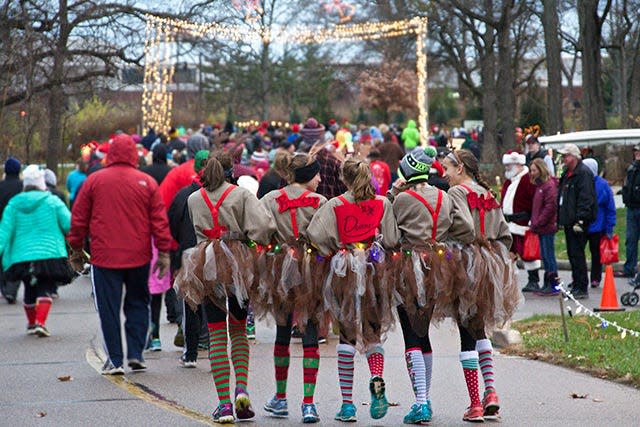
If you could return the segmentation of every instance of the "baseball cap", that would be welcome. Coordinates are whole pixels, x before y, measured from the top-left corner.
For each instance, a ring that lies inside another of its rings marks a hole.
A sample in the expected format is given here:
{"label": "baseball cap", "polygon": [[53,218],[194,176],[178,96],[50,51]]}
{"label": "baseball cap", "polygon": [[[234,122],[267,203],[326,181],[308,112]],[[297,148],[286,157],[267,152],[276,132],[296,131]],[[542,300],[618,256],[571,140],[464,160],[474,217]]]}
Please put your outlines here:
{"label": "baseball cap", "polygon": [[579,159],[582,157],[579,148],[574,144],[568,144],[570,143],[566,144],[562,148],[558,149],[558,153],[565,155],[571,155]]}

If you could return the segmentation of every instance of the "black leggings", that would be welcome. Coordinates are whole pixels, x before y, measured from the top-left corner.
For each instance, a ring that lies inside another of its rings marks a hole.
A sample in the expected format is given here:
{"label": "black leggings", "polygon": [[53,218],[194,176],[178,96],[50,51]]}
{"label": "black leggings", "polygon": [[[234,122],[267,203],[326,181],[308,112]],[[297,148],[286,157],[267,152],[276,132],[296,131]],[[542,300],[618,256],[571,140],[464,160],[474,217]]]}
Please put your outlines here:
{"label": "black leggings", "polygon": [[[432,351],[428,328],[425,336],[421,337],[415,332],[412,326],[407,313],[403,306],[398,306],[397,308],[399,319],[403,334],[405,346],[405,350],[413,348],[420,348],[423,353],[430,352]],[[424,320],[429,323],[431,319],[429,318]]]}
{"label": "black leggings", "polygon": [[27,277],[23,278],[24,288],[24,292],[23,303],[27,305],[32,305],[36,303],[37,298],[42,297],[50,297],[55,288],[55,282],[51,280],[44,278],[39,278],[33,282],[31,276]]}
{"label": "black leggings", "polygon": [[461,343],[461,351],[476,351],[476,341],[487,338],[483,329],[474,331],[468,329],[458,323],[459,330]]}
{"label": "black leggings", "polygon": [[[214,323],[226,321],[227,317],[227,311],[221,309],[208,298],[204,303],[205,312],[208,323]],[[243,309],[235,296],[232,296],[227,299],[228,305],[228,313],[236,320],[241,321],[247,319],[247,305],[246,303]]]}
{"label": "black leggings", "polygon": [[[303,348],[310,347],[318,347],[318,328],[316,323],[311,320],[309,320],[305,329],[302,339]],[[289,346],[291,340],[292,322],[292,315],[288,314],[286,325],[277,325],[276,332],[276,339],[274,343]]]}
{"label": "black leggings", "polygon": [[163,293],[151,295],[151,320],[152,324],[151,333],[151,339],[159,339],[159,329],[160,314],[162,305]]}

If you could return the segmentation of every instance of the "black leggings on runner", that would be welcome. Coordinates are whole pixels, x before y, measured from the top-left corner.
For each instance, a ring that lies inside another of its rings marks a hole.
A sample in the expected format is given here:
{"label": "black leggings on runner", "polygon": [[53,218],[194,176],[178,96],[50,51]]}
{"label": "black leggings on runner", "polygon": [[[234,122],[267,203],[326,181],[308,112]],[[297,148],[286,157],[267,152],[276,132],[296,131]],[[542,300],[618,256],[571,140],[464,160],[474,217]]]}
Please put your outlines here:
{"label": "black leggings on runner", "polygon": [[476,341],[479,340],[487,338],[484,330],[472,331],[466,328],[460,324],[458,324],[460,334],[461,346],[461,351],[476,351]]}
{"label": "black leggings on runner", "polygon": [[[276,339],[274,343],[289,346],[291,340],[292,322],[292,316],[291,314],[287,317],[287,321],[286,325],[277,325],[276,332]],[[303,348],[308,347],[318,346],[318,328],[315,322],[309,320],[305,329],[302,339]]]}
{"label": "black leggings on runner", "polygon": [[[221,309],[208,298],[203,304],[205,308],[206,315],[208,323],[214,323],[226,321],[227,317],[227,311]],[[241,321],[247,318],[247,301],[244,305],[244,308],[240,306],[239,302],[235,296],[232,296],[227,299],[228,305],[228,313],[236,320]]]}
{"label": "black leggings on runner", "polygon": [[[408,314],[402,306],[397,307],[399,319],[403,334],[405,346],[405,350],[412,348],[420,348],[423,353],[430,352],[432,351],[428,328],[425,336],[421,337],[416,333],[411,325]],[[424,320],[428,323],[430,322],[430,318]]]}

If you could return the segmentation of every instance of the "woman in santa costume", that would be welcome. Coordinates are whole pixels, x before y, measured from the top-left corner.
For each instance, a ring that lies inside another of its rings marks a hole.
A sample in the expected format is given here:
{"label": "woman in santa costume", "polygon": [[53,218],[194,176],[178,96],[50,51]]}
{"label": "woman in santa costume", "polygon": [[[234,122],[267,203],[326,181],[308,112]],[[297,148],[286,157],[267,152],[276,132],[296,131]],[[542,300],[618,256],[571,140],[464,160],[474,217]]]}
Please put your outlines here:
{"label": "woman in santa costume", "polygon": [[[458,268],[448,297],[442,295],[437,299],[440,306],[435,309],[434,318],[439,319],[448,313],[457,321],[461,338],[461,350],[460,357],[471,402],[464,415],[462,420],[476,422],[497,418],[500,406],[494,383],[494,377],[491,342],[485,334],[510,319],[523,297],[517,286],[516,266],[508,250],[511,244],[511,234],[499,206],[486,182],[479,174],[478,161],[469,150],[458,150],[448,154],[442,162],[451,186],[448,192],[452,203],[453,223],[449,231],[449,237],[459,243],[452,245],[451,260],[463,268]],[[483,400],[479,398],[478,369],[482,372],[485,388]],[[446,294],[448,289],[442,288],[442,293]],[[448,299],[449,303],[440,303]],[[468,228],[473,223],[473,229]]]}
{"label": "woman in santa costume", "polygon": [[343,404],[335,419],[342,421],[356,421],[356,408],[353,403],[352,392],[354,358],[357,346],[366,352],[371,374],[370,383],[371,398],[370,413],[373,419],[380,419],[386,414],[389,404],[385,395],[385,384],[383,378],[384,352],[381,345],[382,335],[394,324],[393,313],[396,303],[394,296],[395,288],[392,275],[388,274],[385,263],[385,249],[395,248],[398,243],[399,235],[391,204],[385,197],[376,195],[369,166],[365,161],[347,159],[341,169],[341,179],[348,189],[346,193],[330,200],[315,214],[307,230],[307,237],[323,257],[333,254],[324,288],[324,301],[340,330],[340,343],[337,348],[338,356],[338,371]]}
{"label": "woman in santa costume", "polygon": [[[417,402],[404,418],[404,424],[422,424],[432,420],[432,411],[430,397],[430,391],[432,372],[432,349],[429,337],[429,327],[436,300],[436,284],[451,280],[453,270],[459,267],[445,258],[448,249],[443,243],[447,238],[452,222],[451,202],[446,192],[428,184],[429,172],[437,154],[435,147],[415,148],[402,159],[398,169],[400,178],[388,193],[388,197],[393,199],[393,208],[401,235],[400,241],[402,249],[396,276],[398,280],[397,288],[404,302],[397,309],[405,344],[405,356],[407,368]],[[472,231],[473,224],[469,223],[468,228]]]}
{"label": "woman in santa costume", "polygon": [[[194,307],[201,303],[205,306],[210,338],[209,360],[220,403],[213,415],[214,422],[231,423],[235,420],[230,394],[230,359],[233,365],[236,379],[235,396],[235,415],[240,420],[246,420],[254,417],[247,391],[249,364],[249,349],[246,331],[246,316],[247,290],[254,279],[255,242],[266,245],[275,231],[275,225],[272,217],[249,190],[230,184],[225,180],[233,178],[231,171],[225,171],[217,158],[211,157],[200,175],[202,188],[188,197],[189,212],[193,222],[198,244],[190,253],[185,252],[182,270],[176,280],[177,290],[187,303]],[[227,350],[227,335],[231,341],[231,351],[230,358]]]}
{"label": "woman in santa costume", "polygon": [[304,397],[302,405],[303,423],[315,423],[320,421],[313,399],[319,363],[318,328],[323,315],[322,292],[325,262],[308,242],[307,228],[317,210],[327,202],[326,198],[314,192],[320,181],[320,167],[313,150],[310,154],[298,153],[279,153],[274,162],[274,169],[290,183],[282,189],[271,191],[262,198],[261,202],[275,220],[277,230],[269,246],[261,253],[258,264],[260,275],[259,285],[252,293],[252,305],[257,316],[263,316],[268,313],[274,316],[277,324],[274,357],[276,381],[276,394],[263,408],[277,418],[289,416],[286,392],[290,356],[289,349],[291,338],[293,311],[294,306],[298,322],[304,332],[302,339],[303,349],[303,385]]}

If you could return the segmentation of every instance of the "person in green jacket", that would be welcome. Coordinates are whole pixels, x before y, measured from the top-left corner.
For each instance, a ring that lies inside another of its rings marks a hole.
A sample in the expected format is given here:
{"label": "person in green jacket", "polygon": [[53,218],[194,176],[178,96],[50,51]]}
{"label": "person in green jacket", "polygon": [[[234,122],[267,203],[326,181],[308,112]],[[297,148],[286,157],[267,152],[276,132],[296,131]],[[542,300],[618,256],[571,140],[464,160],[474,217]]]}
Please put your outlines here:
{"label": "person in green jacket", "polygon": [[52,302],[51,294],[56,282],[69,283],[74,275],[68,263],[65,236],[69,231],[71,214],[65,204],[56,196],[47,191],[43,170],[36,165],[29,165],[23,172],[23,181],[24,191],[13,197],[5,209],[0,224],[0,254],[2,258],[2,268],[9,280],[21,280],[25,283],[24,300],[24,307],[28,322],[27,333],[45,337],[51,336],[45,325]]}
{"label": "person in green jacket", "polygon": [[420,142],[420,134],[415,121],[413,120],[409,120],[406,127],[401,134],[401,138],[404,144],[405,150],[408,152],[412,150],[418,146]]}

